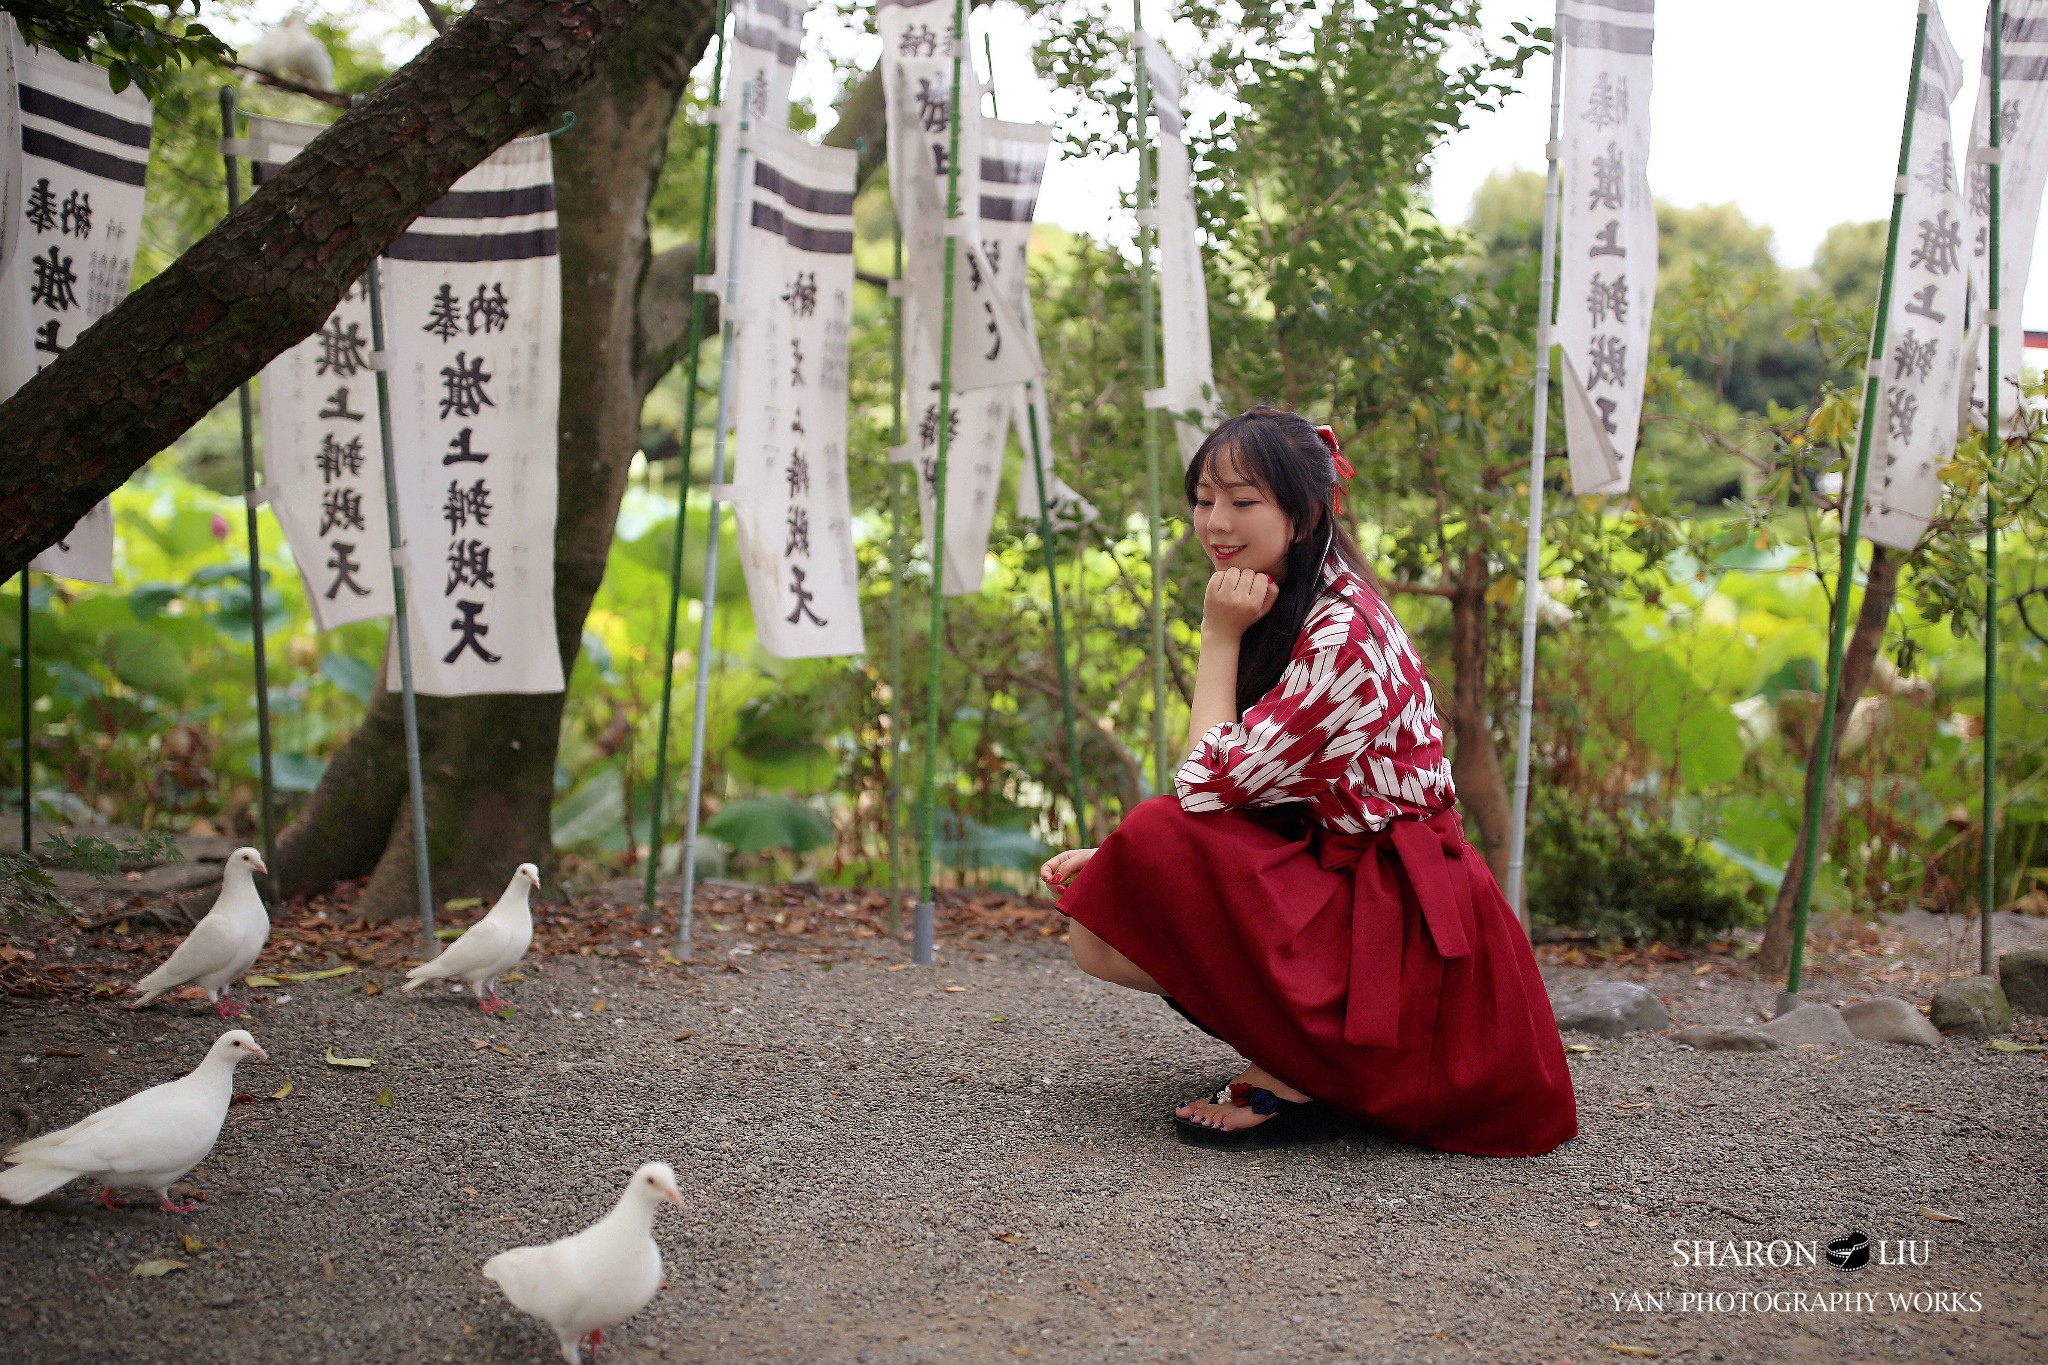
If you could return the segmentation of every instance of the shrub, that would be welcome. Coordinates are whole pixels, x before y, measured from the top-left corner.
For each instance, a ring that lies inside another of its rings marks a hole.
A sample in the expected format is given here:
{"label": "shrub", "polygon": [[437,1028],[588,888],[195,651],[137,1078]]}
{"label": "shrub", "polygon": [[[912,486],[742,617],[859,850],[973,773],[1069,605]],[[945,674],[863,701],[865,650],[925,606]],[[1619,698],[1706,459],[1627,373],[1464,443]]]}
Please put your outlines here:
{"label": "shrub", "polygon": [[1604,940],[1681,946],[1718,938],[1748,919],[1746,897],[1711,848],[1668,827],[1596,807],[1571,809],[1555,796],[1545,801],[1531,824],[1527,856],[1530,913],[1534,924],[1574,928]]}

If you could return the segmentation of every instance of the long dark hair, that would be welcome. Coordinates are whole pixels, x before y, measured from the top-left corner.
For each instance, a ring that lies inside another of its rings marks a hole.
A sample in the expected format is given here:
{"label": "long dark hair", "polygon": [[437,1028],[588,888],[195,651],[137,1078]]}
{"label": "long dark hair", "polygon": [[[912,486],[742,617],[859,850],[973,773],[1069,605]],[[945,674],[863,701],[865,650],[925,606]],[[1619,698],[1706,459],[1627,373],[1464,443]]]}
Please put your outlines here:
{"label": "long dark hair", "polygon": [[1295,536],[1285,558],[1279,596],[1272,610],[1243,635],[1239,658],[1235,699],[1241,714],[1280,682],[1309,613],[1323,590],[1322,565],[1331,550],[1375,592],[1378,581],[1336,511],[1337,479],[1333,456],[1314,426],[1299,414],[1258,405],[1223,422],[1209,434],[1186,469],[1184,486],[1192,510],[1199,481],[1221,459],[1259,487],[1292,522]]}

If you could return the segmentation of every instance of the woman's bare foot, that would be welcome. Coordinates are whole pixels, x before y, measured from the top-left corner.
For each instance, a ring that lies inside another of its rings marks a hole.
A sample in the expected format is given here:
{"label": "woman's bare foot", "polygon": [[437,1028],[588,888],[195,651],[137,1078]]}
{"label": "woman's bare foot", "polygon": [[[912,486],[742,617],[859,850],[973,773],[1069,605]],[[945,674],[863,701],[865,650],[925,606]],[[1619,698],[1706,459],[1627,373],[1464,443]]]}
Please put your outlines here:
{"label": "woman's bare foot", "polygon": [[[1177,1116],[1218,1130],[1235,1131],[1250,1128],[1266,1122],[1270,1115],[1257,1114],[1252,1107],[1210,1098],[1179,1105],[1175,1111]],[[1282,1101],[1297,1103],[1309,1101],[1311,1097],[1279,1080],[1258,1066],[1252,1064],[1230,1083],[1269,1091]]]}

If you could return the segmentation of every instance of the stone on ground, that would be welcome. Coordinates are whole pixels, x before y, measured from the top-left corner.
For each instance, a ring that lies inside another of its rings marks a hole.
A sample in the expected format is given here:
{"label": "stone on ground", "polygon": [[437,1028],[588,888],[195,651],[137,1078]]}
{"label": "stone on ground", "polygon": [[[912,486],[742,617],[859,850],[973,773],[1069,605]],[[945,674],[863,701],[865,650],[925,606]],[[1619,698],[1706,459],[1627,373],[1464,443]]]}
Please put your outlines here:
{"label": "stone on ground", "polygon": [[1560,1030],[1585,1032],[1617,1039],[1628,1032],[1661,1030],[1669,1027],[1669,1018],[1658,997],[1641,985],[1624,982],[1600,982],[1589,986],[1570,997],[1553,1005]]}
{"label": "stone on ground", "polygon": [[1854,1037],[1903,1045],[1932,1047],[1940,1043],[1940,1032],[1911,1003],[1897,998],[1886,998],[1860,1002],[1844,1007],[1840,1015]]}
{"label": "stone on ground", "polygon": [[2036,1015],[2048,1015],[2048,948],[2029,948],[2004,952],[1999,955],[1999,983],[2013,1011]]}
{"label": "stone on ground", "polygon": [[1930,1016],[1932,1025],[1942,1032],[1969,1037],[1989,1037],[2009,1032],[2012,1025],[2012,1008],[1997,979],[1986,976],[1974,976],[1947,982],[1934,993]]}
{"label": "stone on ground", "polygon": [[1704,1051],[1762,1052],[1780,1049],[1785,1045],[1774,1037],[1759,1030],[1735,1025],[1702,1025],[1682,1030],[1672,1035],[1674,1041]]}
{"label": "stone on ground", "polygon": [[1854,1036],[1840,1013],[1831,1007],[1818,1004],[1801,1004],[1769,1021],[1760,1031],[1786,1045],[1795,1046],[1810,1044],[1825,1046],[1845,1045],[1854,1041]]}

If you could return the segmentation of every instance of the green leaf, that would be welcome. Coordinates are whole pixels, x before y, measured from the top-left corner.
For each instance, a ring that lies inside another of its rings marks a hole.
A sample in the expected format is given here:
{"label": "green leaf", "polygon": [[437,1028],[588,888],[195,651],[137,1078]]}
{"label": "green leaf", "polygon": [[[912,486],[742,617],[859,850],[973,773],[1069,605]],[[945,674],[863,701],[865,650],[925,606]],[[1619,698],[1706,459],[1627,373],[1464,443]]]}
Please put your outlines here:
{"label": "green leaf", "polygon": [[803,803],[780,797],[731,802],[702,827],[703,832],[728,845],[735,853],[749,854],[772,850],[785,850],[799,855],[833,843],[836,834],[830,821]]}
{"label": "green leaf", "polygon": [[330,682],[340,691],[359,702],[367,705],[372,696],[375,680],[375,670],[371,665],[351,655],[329,652],[321,657],[319,667],[320,676]]}
{"label": "green leaf", "polygon": [[330,1066],[339,1068],[366,1069],[373,1067],[376,1062],[371,1058],[352,1058],[338,1057],[330,1046],[325,1053],[325,1061]]}
{"label": "green leaf", "polygon": [[[277,791],[293,793],[310,793],[316,789],[327,767],[327,760],[309,754],[294,752],[273,753],[272,764],[273,783]],[[251,754],[247,761],[247,770],[253,774],[260,771],[260,754]]]}
{"label": "green leaf", "polygon": [[168,697],[181,692],[189,679],[189,670],[173,645],[159,633],[141,625],[118,628],[106,638],[105,655],[109,668],[120,681],[137,691]]}

